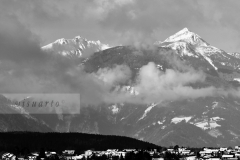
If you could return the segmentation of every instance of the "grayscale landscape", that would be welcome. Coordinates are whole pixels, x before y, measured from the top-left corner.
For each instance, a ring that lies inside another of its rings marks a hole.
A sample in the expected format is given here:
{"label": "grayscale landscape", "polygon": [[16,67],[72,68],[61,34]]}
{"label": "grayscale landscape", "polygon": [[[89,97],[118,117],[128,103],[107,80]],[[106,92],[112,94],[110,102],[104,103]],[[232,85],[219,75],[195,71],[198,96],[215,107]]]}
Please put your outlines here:
{"label": "grayscale landscape", "polygon": [[240,12],[240,2],[232,0],[217,1],[203,0],[188,1],[184,0],[79,0],[0,0],[0,159],[9,160],[22,159],[37,160],[42,158],[47,159],[162,159],[238,159],[240,155],[240,90],[240,20],[238,16]]}

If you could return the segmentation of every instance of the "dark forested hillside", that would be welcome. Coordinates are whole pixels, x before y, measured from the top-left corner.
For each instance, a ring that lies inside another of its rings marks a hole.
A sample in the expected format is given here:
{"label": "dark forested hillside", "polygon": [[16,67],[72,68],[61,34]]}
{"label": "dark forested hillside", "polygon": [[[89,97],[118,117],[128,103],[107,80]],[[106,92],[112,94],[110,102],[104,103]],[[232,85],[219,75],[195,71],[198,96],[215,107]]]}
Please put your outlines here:
{"label": "dark forested hillside", "polygon": [[90,149],[100,150],[113,149],[137,148],[139,149],[150,148],[155,148],[159,147],[150,143],[141,141],[131,138],[120,136],[116,136],[96,135],[92,134],[74,133],[49,133],[27,132],[2,132],[0,135],[0,151],[10,151],[15,152],[23,150],[32,151],[39,151],[40,148],[45,148],[46,150],[50,150],[61,151],[67,149],[75,149],[76,151],[80,151]]}

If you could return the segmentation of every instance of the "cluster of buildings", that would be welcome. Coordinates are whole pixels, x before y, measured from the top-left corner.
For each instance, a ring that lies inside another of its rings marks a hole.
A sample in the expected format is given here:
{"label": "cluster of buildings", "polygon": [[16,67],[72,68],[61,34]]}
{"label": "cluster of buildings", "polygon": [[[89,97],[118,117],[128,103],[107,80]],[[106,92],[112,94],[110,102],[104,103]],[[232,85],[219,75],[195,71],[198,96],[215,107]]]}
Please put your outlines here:
{"label": "cluster of buildings", "polygon": [[178,150],[171,149],[167,149],[166,153],[167,152],[171,152],[170,153],[179,155],[179,159],[184,160],[240,160],[240,146],[235,146],[235,148],[227,147],[229,148],[203,148],[201,151],[197,152],[190,152],[192,151],[185,148],[178,148]]}
{"label": "cluster of buildings", "polygon": [[[17,156],[11,153],[6,152],[4,153],[0,153],[0,160],[59,160],[78,160],[95,159],[92,157],[106,157],[106,159],[125,159],[125,157],[128,152],[130,153],[130,152],[135,154],[139,152],[137,149],[126,149],[122,150],[114,149],[109,149],[105,151],[86,150],[84,153],[80,154],[76,154],[75,151],[76,150],[65,150],[60,154],[59,154],[55,152],[45,151],[45,158],[39,157],[39,152],[34,152],[27,155],[19,156]],[[157,153],[155,149],[155,151],[153,150],[154,151],[149,151],[149,154],[154,155],[152,154]],[[55,157],[57,156],[58,158],[56,159]]]}
{"label": "cluster of buildings", "polygon": [[0,156],[1,159],[8,160],[16,160],[16,155],[15,155],[11,153],[4,153],[3,153],[1,158]]}
{"label": "cluster of buildings", "polygon": [[222,148],[212,149],[204,148],[203,151],[201,151],[200,150],[199,155],[204,158],[202,159],[218,160],[220,159],[225,160],[236,160],[240,159],[240,148],[239,146],[235,146],[235,148],[230,148],[232,147],[226,148]]}
{"label": "cluster of buildings", "polygon": [[[63,150],[61,154],[57,154],[56,152],[45,151],[45,158],[39,157],[39,152],[34,152],[27,155],[25,155],[17,156],[12,153],[4,152],[0,153],[0,160],[55,160],[59,159],[60,160],[84,160],[89,159],[94,156],[100,157],[101,156],[105,155],[108,159],[112,157],[120,157],[124,158],[126,153],[129,152],[136,152],[136,150],[134,149],[126,149],[122,151],[115,149],[109,149],[105,151],[99,151],[87,150],[83,153],[81,154],[77,154],[76,155],[75,150]],[[57,159],[54,157],[58,157]]]}
{"label": "cluster of buildings", "polygon": [[[159,151],[160,150],[154,149],[150,150],[146,150],[143,152],[147,152],[150,156],[152,160],[176,159],[183,160],[240,160],[240,146],[236,146],[235,148],[204,148],[200,151],[196,152],[194,152],[191,150],[186,148],[180,147],[172,149],[167,149]],[[3,160],[59,160],[83,160],[90,159],[94,157],[106,157],[106,159],[116,159],[121,160],[125,159],[127,153],[132,153],[136,154],[141,151],[134,149],[126,149],[122,150],[114,149],[109,149],[105,151],[101,151],[87,150],[81,154],[77,154],[76,155],[75,150],[65,150],[60,154],[55,153],[57,152],[52,152],[46,151],[45,154],[45,158],[39,157],[39,153],[38,152],[34,152],[28,155],[21,156],[17,156],[11,153],[1,153],[0,155],[0,159]],[[173,156],[171,157],[168,156]],[[57,159],[55,158],[58,157]]]}

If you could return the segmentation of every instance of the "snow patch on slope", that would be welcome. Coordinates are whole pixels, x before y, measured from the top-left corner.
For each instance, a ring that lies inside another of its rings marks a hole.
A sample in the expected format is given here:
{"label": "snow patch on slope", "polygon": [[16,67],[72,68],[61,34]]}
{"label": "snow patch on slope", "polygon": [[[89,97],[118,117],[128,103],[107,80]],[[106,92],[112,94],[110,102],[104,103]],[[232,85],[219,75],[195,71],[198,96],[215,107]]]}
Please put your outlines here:
{"label": "snow patch on slope", "polygon": [[216,127],[221,127],[221,125],[220,125],[216,122],[224,120],[224,118],[216,117],[208,118],[206,117],[202,119],[195,119],[194,122],[190,122],[190,124],[193,124],[198,127],[204,130],[213,129],[218,128]]}
{"label": "snow patch on slope", "polygon": [[235,78],[232,80],[240,82],[240,78]]}
{"label": "snow patch on slope", "polygon": [[156,122],[160,125],[164,123],[160,121]]}
{"label": "snow patch on slope", "polygon": [[240,53],[234,52],[232,53],[227,53],[227,54],[237,58],[240,59]]}
{"label": "snow patch on slope", "polygon": [[123,86],[122,89],[122,91],[125,91],[131,94],[132,95],[138,95],[139,93],[140,92],[136,91],[134,87],[130,86]]}
{"label": "snow patch on slope", "polygon": [[214,101],[216,102],[213,102],[212,109],[214,109],[218,106],[218,102]]}
{"label": "snow patch on slope", "polygon": [[196,126],[204,130],[210,129],[218,127],[220,127],[222,126],[218,124],[214,121],[210,121],[210,122],[206,120],[193,124]]}
{"label": "snow patch on slope", "polygon": [[163,70],[163,66],[159,64],[158,63],[157,68]]}
{"label": "snow patch on slope", "polygon": [[213,67],[216,71],[217,70],[219,69],[215,66],[210,58],[206,56],[203,56]]}
{"label": "snow patch on slope", "polygon": [[212,66],[215,70],[219,70],[218,69],[213,63],[212,60],[208,57],[207,57],[206,53],[202,50],[198,48],[196,48],[196,51],[201,54],[204,58],[206,60],[211,64],[209,65],[213,65]]}
{"label": "snow patch on slope", "polygon": [[153,107],[154,107],[158,104],[152,103],[144,112],[144,113],[141,118],[140,117],[138,121],[142,120],[143,119],[147,116],[147,113],[149,113]]}
{"label": "snow patch on slope", "polygon": [[198,56],[190,52],[188,46],[187,48],[187,43],[185,42],[179,41],[181,42],[177,42],[162,46],[162,47],[166,47],[169,48],[169,47],[173,49],[179,51],[180,49],[181,56],[188,55],[186,56],[198,57]]}
{"label": "snow patch on slope", "polygon": [[160,125],[162,124],[166,121],[166,117],[164,117],[162,121],[158,121],[156,122]]}
{"label": "snow patch on slope", "polygon": [[176,124],[179,123],[184,120],[187,122],[192,118],[192,116],[184,117],[185,116],[181,116],[179,117],[175,117],[171,120],[171,124],[172,123]]}
{"label": "snow patch on slope", "polygon": [[218,136],[222,136],[222,133],[217,129],[213,129],[211,130],[207,133],[213,137],[217,138]]}
{"label": "snow patch on slope", "polygon": [[112,113],[112,114],[116,114],[119,113],[120,109],[118,108],[116,104],[113,105],[109,107],[111,109]]}
{"label": "snow patch on slope", "polygon": [[209,56],[216,53],[217,52],[223,52],[221,50],[213,46],[209,45],[207,46],[200,46],[196,47],[199,49],[197,50],[202,50],[202,52],[203,52]]}
{"label": "snow patch on slope", "polygon": [[209,118],[213,121],[217,121],[226,120],[223,118],[221,118],[217,116],[218,117],[215,117]]}

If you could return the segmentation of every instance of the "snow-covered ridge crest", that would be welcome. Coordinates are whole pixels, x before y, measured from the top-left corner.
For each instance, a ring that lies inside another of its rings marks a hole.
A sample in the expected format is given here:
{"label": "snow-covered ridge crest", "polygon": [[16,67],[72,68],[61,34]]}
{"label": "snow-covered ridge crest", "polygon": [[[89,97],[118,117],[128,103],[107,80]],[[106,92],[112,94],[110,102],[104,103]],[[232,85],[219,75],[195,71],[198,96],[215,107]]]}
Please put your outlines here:
{"label": "snow-covered ridge crest", "polygon": [[[203,58],[216,70],[218,70],[219,64],[220,61],[222,65],[225,65],[226,61],[228,61],[227,56],[224,51],[211,45],[208,43],[197,34],[190,31],[186,28],[184,28],[168,38],[165,41],[161,42],[159,41],[154,43],[157,45],[161,47],[168,48],[175,50],[178,55],[182,57],[188,56],[189,57],[200,58],[198,57]],[[238,54],[234,54],[228,53],[228,54],[238,58]]]}
{"label": "snow-covered ridge crest", "polygon": [[97,41],[87,40],[87,39],[80,36],[76,36],[75,38],[71,39],[69,39],[61,38],[49,44],[42,47],[43,50],[48,51],[52,51],[59,54],[64,56],[68,56],[73,57],[71,56],[83,57],[87,57],[91,55],[92,53],[110,48],[111,47],[107,44],[105,44],[101,43],[98,39]]}
{"label": "snow-covered ridge crest", "polygon": [[198,44],[200,44],[202,46],[208,46],[208,44],[203,40],[202,39],[200,36],[190,31],[186,28],[183,29],[166,39],[164,42],[171,42],[184,41],[193,45]]}
{"label": "snow-covered ridge crest", "polygon": [[[205,54],[210,55],[218,52],[222,52],[222,50],[210,45],[197,34],[190,31],[186,28],[185,28],[166,39],[165,41],[161,42],[159,42],[161,41],[154,43],[158,45],[163,44],[162,48],[163,47],[169,47],[175,49],[183,49],[184,54],[190,55],[187,52],[189,44],[191,47],[192,45],[192,49],[195,48],[195,50],[201,50]],[[192,56],[191,54],[190,56]]]}

